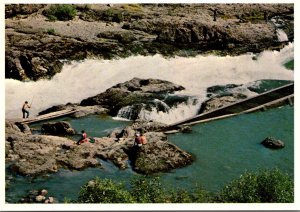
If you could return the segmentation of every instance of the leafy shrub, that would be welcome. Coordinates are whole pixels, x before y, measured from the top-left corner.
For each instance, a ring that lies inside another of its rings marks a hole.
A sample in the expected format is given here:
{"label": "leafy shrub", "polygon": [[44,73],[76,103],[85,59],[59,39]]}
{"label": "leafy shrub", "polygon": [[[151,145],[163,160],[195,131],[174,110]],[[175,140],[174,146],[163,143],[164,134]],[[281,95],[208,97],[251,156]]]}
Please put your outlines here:
{"label": "leafy shrub", "polygon": [[140,176],[132,179],[131,184],[131,188],[127,191],[122,183],[116,183],[108,179],[101,180],[97,178],[83,186],[80,191],[79,196],[77,201],[65,200],[65,203],[72,203],[76,202],[83,203],[199,203],[220,202],[229,203],[227,202],[242,203],[290,203],[294,201],[294,190],[293,179],[288,175],[283,173],[277,169],[266,171],[262,171],[258,173],[254,173],[246,172],[237,179],[228,184],[220,192],[212,194],[200,187],[196,187],[193,191],[188,191],[184,189],[170,190],[163,189],[159,177]]}
{"label": "leafy shrub", "polygon": [[124,19],[122,12],[122,11],[116,9],[110,8],[106,10],[103,13],[103,18],[107,21],[111,21],[119,23],[123,21]]}
{"label": "leafy shrub", "polygon": [[131,181],[132,188],[130,192],[133,197],[135,198],[136,202],[141,203],[160,203],[165,202],[165,194],[161,184],[159,180],[159,177],[152,177],[143,176],[135,178]]}
{"label": "leafy shrub", "polygon": [[44,15],[48,17],[48,19],[53,21],[55,20],[59,20],[64,21],[71,20],[75,17],[77,12],[74,6],[69,4],[57,4],[55,5],[51,5],[49,9],[45,10],[44,11]]}
{"label": "leafy shrub", "polygon": [[124,185],[120,183],[115,183],[111,180],[110,179],[106,179],[100,180],[99,178],[95,178],[95,180],[89,182],[81,188],[78,199],[79,204],[80,203],[130,203],[134,202],[132,197],[129,192],[125,190]]}
{"label": "leafy shrub", "polygon": [[256,203],[290,203],[294,201],[294,187],[292,178],[288,175],[283,173],[278,169],[274,169],[269,171],[262,171],[257,174],[247,172],[240,176],[240,178],[231,182],[231,183],[221,190],[219,194],[219,201],[223,202]]}
{"label": "leafy shrub", "polygon": [[48,30],[47,28],[47,33],[53,35],[55,35],[56,34],[55,29],[51,28],[49,28]]}

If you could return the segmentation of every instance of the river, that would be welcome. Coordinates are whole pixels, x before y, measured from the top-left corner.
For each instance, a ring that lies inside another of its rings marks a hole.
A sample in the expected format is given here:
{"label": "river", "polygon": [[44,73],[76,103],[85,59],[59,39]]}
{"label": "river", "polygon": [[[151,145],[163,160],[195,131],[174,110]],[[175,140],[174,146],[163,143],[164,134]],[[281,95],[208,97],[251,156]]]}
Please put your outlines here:
{"label": "river", "polygon": [[[88,60],[66,64],[62,72],[56,75],[50,80],[43,80],[36,82],[21,82],[9,79],[5,79],[6,95],[5,99],[6,109],[6,118],[15,118],[20,116],[20,106],[25,100],[32,101],[32,115],[53,105],[71,102],[79,102],[84,98],[97,94],[116,84],[136,77],[143,78],[157,78],[170,81],[183,86],[187,89],[180,93],[196,96],[200,100],[206,100],[206,88],[210,86],[232,84],[253,84],[263,90],[272,88],[269,83],[266,87],[262,80],[274,80],[274,86],[283,80],[294,81],[294,72],[286,68],[284,64],[294,59],[294,45],[290,44],[280,51],[266,51],[258,55],[251,53],[234,57],[230,56],[222,57],[207,55],[201,55],[191,58],[176,57],[167,59],[159,55],[146,57],[138,56],[116,60]],[[294,171],[294,107],[289,105],[262,112],[258,112],[192,126],[194,131],[190,134],[178,134],[169,136],[169,140],[183,149],[192,153],[197,158],[192,165],[183,168],[160,174],[164,186],[191,189],[197,184],[202,186],[211,192],[219,189],[231,180],[236,178],[246,170],[254,171],[260,169],[277,167],[293,175]],[[61,202],[66,198],[76,199],[81,186],[96,176],[110,178],[128,183],[132,176],[138,175],[130,169],[120,170],[109,162],[101,161],[104,168],[90,168],[80,171],[61,170],[57,173],[32,179],[12,174],[7,168],[5,176],[11,180],[6,192],[6,202],[16,202],[30,190],[35,189],[45,188]],[[79,119],[72,119],[66,118],[76,130],[80,131],[84,127],[91,136],[104,136],[117,127],[127,126],[127,121],[114,120],[113,117],[90,116]],[[162,120],[167,123],[171,123],[195,114],[199,105],[192,106],[187,104],[173,109],[169,114],[149,114],[156,120]],[[269,150],[259,143],[268,136],[272,136],[285,142],[286,148],[278,150]],[[243,91],[250,95],[255,95],[247,89]],[[39,124],[31,127],[38,128]]]}

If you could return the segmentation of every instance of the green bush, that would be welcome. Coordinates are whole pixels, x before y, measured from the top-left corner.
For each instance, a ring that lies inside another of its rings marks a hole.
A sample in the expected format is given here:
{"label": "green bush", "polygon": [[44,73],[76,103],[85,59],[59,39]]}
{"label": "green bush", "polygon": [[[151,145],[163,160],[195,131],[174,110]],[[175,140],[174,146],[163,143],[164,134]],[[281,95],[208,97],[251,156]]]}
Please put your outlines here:
{"label": "green bush", "polygon": [[48,30],[47,28],[47,33],[53,35],[55,35],[56,34],[55,29],[51,28],[49,28]]}
{"label": "green bush", "polygon": [[124,19],[124,15],[123,17],[122,11],[116,9],[110,8],[108,9],[103,12],[103,16],[104,20],[109,21],[111,21],[119,23],[123,21]]}
{"label": "green bush", "polygon": [[51,5],[50,8],[44,11],[44,15],[50,20],[54,21],[55,20],[59,20],[64,21],[71,20],[75,17],[77,12],[74,6],[69,4],[54,4],[56,5]]}
{"label": "green bush", "polygon": [[240,178],[231,182],[231,183],[221,190],[218,196],[218,200],[222,202],[248,203],[292,203],[294,200],[294,187],[292,178],[288,175],[283,173],[278,169],[274,169],[269,171],[262,171],[257,174],[247,172],[240,176]]}
{"label": "green bush", "polygon": [[81,188],[78,199],[79,204],[80,203],[133,203],[134,201],[132,197],[129,192],[125,190],[124,185],[121,183],[118,184],[109,179],[105,179],[101,180],[98,177],[94,180],[89,182]]}
{"label": "green bush", "polygon": [[165,202],[165,194],[159,179],[159,177],[140,176],[135,178],[131,181],[132,188],[130,192],[131,194],[138,203],[160,203]]}
{"label": "green bush", "polygon": [[211,202],[236,203],[292,203],[294,200],[294,190],[293,179],[288,175],[283,173],[277,169],[266,171],[261,171],[258,173],[254,173],[246,172],[237,179],[228,184],[220,191],[216,193],[210,193],[202,188],[197,186],[193,191],[188,191],[185,189],[165,190],[162,186],[159,177],[139,176],[132,179],[130,189],[125,189],[123,183],[116,183],[108,179],[101,179],[97,178],[91,181],[82,187],[77,201],[65,200],[65,203],[72,203],[76,202],[83,203],[207,203]]}

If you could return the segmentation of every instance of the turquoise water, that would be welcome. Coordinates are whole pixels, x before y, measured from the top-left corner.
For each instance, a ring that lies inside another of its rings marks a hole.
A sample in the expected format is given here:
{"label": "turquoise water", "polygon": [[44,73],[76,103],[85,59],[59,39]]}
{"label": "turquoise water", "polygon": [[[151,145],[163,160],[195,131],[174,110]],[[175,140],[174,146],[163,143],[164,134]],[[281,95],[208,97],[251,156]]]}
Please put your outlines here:
{"label": "turquoise water", "polygon": [[[267,111],[247,114],[193,126],[193,132],[190,134],[175,134],[169,136],[169,140],[183,149],[193,154],[196,159],[192,165],[165,173],[160,173],[164,187],[192,189],[197,185],[201,185],[208,190],[215,191],[219,189],[227,183],[236,178],[246,170],[252,171],[276,167],[292,175],[294,171],[294,107],[288,105],[280,108],[271,109]],[[61,170],[57,173],[34,179],[31,179],[20,176],[14,176],[9,187],[6,191],[6,201],[11,202],[16,202],[30,190],[44,188],[48,189],[50,194],[56,197],[61,202],[66,198],[76,199],[81,186],[85,183],[97,176],[101,178],[111,178],[117,181],[121,181],[128,183],[133,176],[138,175],[129,168],[125,170],[120,170],[111,163],[102,160],[103,168],[89,168],[82,171],[77,171]],[[128,122],[121,122],[110,119],[102,119],[98,117],[92,116],[80,119],[68,120],[76,130],[80,130],[84,126],[89,126],[85,129],[93,136],[100,135],[107,133],[105,128],[110,130],[128,124]],[[275,150],[267,149],[259,143],[268,136],[284,141],[286,145],[284,149]],[[10,171],[7,170],[8,177]]]}
{"label": "turquoise water", "polygon": [[[94,115],[90,115],[92,116],[81,117],[83,118],[74,119],[67,117],[56,119],[49,121],[50,122],[62,121],[66,121],[71,124],[72,128],[74,128],[76,132],[80,134],[81,130],[85,130],[88,136],[95,137],[103,137],[107,136],[115,129],[121,129],[131,123],[128,121],[123,121],[115,120],[108,116]],[[33,124],[29,127],[36,129],[35,133],[41,133],[40,131],[41,125],[46,122],[41,122],[39,123]],[[77,139],[76,135],[71,137],[73,139]]]}
{"label": "turquoise water", "polygon": [[[181,148],[195,155],[196,159],[194,163],[187,167],[173,171],[164,176],[164,180],[171,185],[177,185],[192,188],[196,183],[211,191],[215,191],[219,189],[227,183],[236,178],[246,170],[251,171],[256,171],[261,169],[278,168],[292,175],[294,171],[294,120],[293,109],[295,108],[288,105],[283,107],[269,110],[264,112],[258,112],[206,123],[197,125],[193,127],[193,133],[189,134],[178,134],[169,136],[169,140]],[[270,135],[285,142],[285,148],[277,150],[272,150],[265,147],[259,143]]]}

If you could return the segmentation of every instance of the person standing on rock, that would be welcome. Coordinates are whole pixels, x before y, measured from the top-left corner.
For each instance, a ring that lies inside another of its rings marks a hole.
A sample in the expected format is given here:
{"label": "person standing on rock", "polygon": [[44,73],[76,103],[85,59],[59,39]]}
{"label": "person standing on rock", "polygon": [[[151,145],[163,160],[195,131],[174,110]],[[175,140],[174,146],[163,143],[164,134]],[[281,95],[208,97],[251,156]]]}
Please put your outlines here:
{"label": "person standing on rock", "polygon": [[81,138],[78,140],[77,145],[81,145],[79,144],[83,143],[87,141],[87,135],[85,131],[83,130],[81,131],[82,135],[81,133]]}
{"label": "person standing on rock", "polygon": [[25,118],[25,114],[27,119],[29,116],[29,112],[30,104],[29,106],[28,101],[25,101],[25,102],[22,107],[23,118]]}
{"label": "person standing on rock", "polygon": [[136,133],[135,135],[134,146],[142,147],[140,146],[142,146],[142,142],[141,138],[140,133]]}

